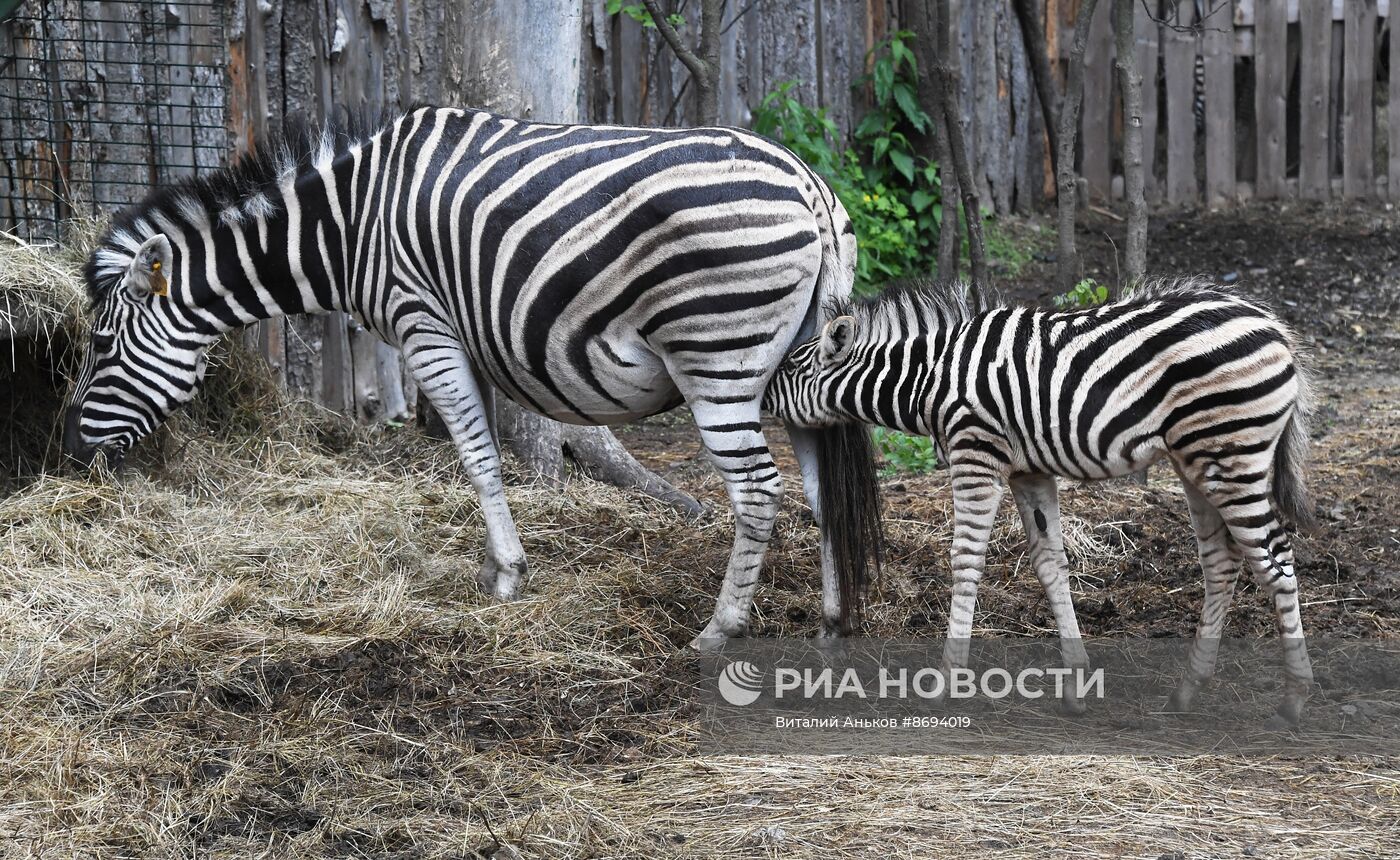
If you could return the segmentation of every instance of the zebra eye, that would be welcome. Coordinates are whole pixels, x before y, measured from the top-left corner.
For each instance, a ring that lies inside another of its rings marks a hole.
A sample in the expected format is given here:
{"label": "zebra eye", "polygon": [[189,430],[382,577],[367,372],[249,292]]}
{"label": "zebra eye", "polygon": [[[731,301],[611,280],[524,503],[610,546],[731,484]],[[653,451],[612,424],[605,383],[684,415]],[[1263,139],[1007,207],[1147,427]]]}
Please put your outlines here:
{"label": "zebra eye", "polygon": [[115,339],[113,335],[109,333],[99,332],[94,332],[92,336],[92,347],[95,352],[104,354],[110,351],[114,344]]}

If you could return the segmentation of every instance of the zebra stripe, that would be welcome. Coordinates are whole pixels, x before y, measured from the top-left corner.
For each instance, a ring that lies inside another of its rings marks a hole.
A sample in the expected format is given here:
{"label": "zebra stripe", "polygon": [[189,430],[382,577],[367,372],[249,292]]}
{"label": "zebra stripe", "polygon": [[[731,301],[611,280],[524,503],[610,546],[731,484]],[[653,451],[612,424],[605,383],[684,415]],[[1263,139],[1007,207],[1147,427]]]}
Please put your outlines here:
{"label": "zebra stripe", "polygon": [[[90,261],[86,276],[95,307],[94,342],[77,382],[64,433],[67,450],[86,463],[100,448],[116,459],[194,394],[209,344],[227,330],[281,314],[343,310],[404,352],[406,366],[449,427],[485,511],[488,537],[481,581],[503,600],[514,596],[527,566],[501,485],[499,455],[489,427],[487,383],[528,408],[562,421],[587,424],[625,422],[688,403],[710,456],[727,485],[736,518],[736,537],[716,611],[697,644],[743,631],[783,486],[759,422],[762,391],[790,345],[813,332],[819,303],[847,298],[854,278],[855,242],[850,220],[832,191],[790,152],[762,137],[738,129],[644,129],[527,123],[475,111],[422,107],[363,137],[325,132],[310,147],[261,154],[215,176],[161,191],[117,217]],[[848,624],[857,583],[863,581],[867,543],[878,542],[878,525],[838,497],[823,542],[824,622],[829,632]],[[832,472],[848,485],[874,487],[873,462],[845,428],[815,432],[793,429],[808,499],[817,511],[822,474]]]}
{"label": "zebra stripe", "polygon": [[1286,693],[1278,717],[1295,724],[1312,678],[1299,617],[1292,545],[1279,515],[1309,525],[1311,507],[1301,480],[1310,399],[1292,334],[1279,319],[1253,303],[1202,282],[1146,285],[1126,300],[1086,310],[1052,312],[1016,307],[971,308],[963,289],[898,288],[867,304],[837,304],[821,335],[795,348],[772,382],[764,404],[785,420],[811,428],[859,420],[933,438],[949,467],[954,498],[953,593],[945,660],[949,667],[965,667],[976,599],[992,525],[1007,486],[1011,489],[1029,540],[1032,564],[1045,589],[1060,631],[1067,666],[1083,665],[1085,658],[1070,598],[1054,478],[1099,479],[1129,474],[1164,458],[1173,464],[1187,490],[1207,592],[1186,678],[1172,700],[1182,709],[1214,670],[1214,653],[1241,560],[1271,597],[1285,646]]}

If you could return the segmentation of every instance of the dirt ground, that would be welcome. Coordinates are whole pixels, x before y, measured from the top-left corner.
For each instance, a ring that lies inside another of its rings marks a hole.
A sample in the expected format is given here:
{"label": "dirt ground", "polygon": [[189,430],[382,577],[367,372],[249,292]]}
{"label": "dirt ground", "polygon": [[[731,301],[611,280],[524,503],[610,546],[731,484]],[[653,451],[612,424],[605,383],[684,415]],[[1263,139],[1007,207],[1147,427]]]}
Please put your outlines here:
{"label": "dirt ground", "polygon": [[[1307,344],[1319,409],[1312,434],[1315,444],[1311,482],[1322,528],[1296,541],[1306,626],[1311,635],[1364,636],[1400,633],[1400,413],[1400,212],[1387,208],[1292,203],[1209,213],[1188,212],[1152,218],[1149,240],[1149,276],[1204,275],[1264,301],[1281,313]],[[1062,482],[1063,510],[1118,553],[1110,568],[1080,581],[1076,601],[1085,635],[1190,636],[1203,593],[1186,504],[1175,478],[1165,466],[1152,469],[1147,489],[1119,481],[1097,484]],[[717,505],[724,504],[722,485],[714,478],[686,416],[665,415],[619,430],[619,436],[637,456],[678,484]],[[1044,632],[1049,624],[1037,582],[1023,568],[1024,543],[1011,527],[1003,551],[991,560],[979,602],[979,621],[987,631]],[[890,545],[899,592],[914,590],[920,600],[901,609],[908,634],[935,633],[945,624],[947,566],[941,552],[925,557],[895,536]],[[1049,226],[1018,221],[1003,230],[1031,258],[1013,273],[1002,271],[1001,289],[1008,300],[1048,304],[1053,296],[1054,243]],[[947,473],[893,476],[885,482],[887,518],[904,523],[930,523],[947,513]],[[1111,285],[1118,281],[1116,250],[1125,244],[1120,222],[1097,214],[1079,231],[1084,275]],[[1226,635],[1262,635],[1272,631],[1272,613],[1243,580]],[[790,485],[799,480],[781,427],[771,429]],[[1014,507],[1006,500],[1002,519],[1015,521]]]}
{"label": "dirt ground", "polygon": [[[709,616],[733,535],[722,488],[703,459],[687,415],[662,416],[618,433],[635,454],[717,509],[697,523],[632,494],[578,479],[561,488],[539,486],[512,469],[508,494],[533,568],[523,600],[497,605],[474,587],[485,532],[474,495],[449,447],[410,431],[355,429],[267,406],[214,413],[219,431],[174,421],[120,477],[44,474],[0,497],[0,857],[69,860],[307,858],[858,858],[1380,858],[1400,856],[1400,763],[1382,758],[1043,756],[698,756],[698,658],[684,646]],[[1400,384],[1397,373],[1400,220],[1390,211],[1255,206],[1238,212],[1153,218],[1152,271],[1239,275],[1240,289],[1273,301],[1312,344],[1321,405],[1313,483],[1325,525],[1298,543],[1305,624],[1311,635],[1397,634]],[[1190,635],[1202,593],[1183,498],[1162,467],[1145,487],[1122,481],[1063,488],[1076,606],[1088,634]],[[941,639],[948,597],[949,497],[943,472],[885,481],[889,558],[868,610],[869,635]],[[810,636],[817,624],[816,531],[804,511],[789,450],[780,449],[788,493],[759,591],[753,636]],[[1003,515],[980,596],[977,633],[1054,635],[1014,517]],[[1084,232],[1088,274],[1110,279],[1121,226],[1109,219]],[[1272,619],[1249,585],[1231,612],[1230,633],[1272,636]],[[1037,298],[1051,263],[1033,259],[1009,280],[1013,294]],[[1043,257],[1051,242],[1035,225],[1013,224],[1006,235]],[[274,396],[233,391],[240,403]]]}

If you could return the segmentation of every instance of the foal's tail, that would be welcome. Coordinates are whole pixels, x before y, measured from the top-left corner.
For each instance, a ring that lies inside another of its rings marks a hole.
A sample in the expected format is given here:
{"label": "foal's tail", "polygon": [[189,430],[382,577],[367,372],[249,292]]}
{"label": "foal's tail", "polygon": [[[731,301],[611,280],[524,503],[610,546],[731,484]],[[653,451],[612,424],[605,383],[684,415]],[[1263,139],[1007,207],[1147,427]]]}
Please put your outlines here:
{"label": "foal's tail", "polygon": [[1313,501],[1306,485],[1306,475],[1310,444],[1308,428],[1313,411],[1313,402],[1310,382],[1295,347],[1293,357],[1299,384],[1299,392],[1292,411],[1275,450],[1272,480],[1272,494],[1276,510],[1299,530],[1307,532],[1317,528]]}

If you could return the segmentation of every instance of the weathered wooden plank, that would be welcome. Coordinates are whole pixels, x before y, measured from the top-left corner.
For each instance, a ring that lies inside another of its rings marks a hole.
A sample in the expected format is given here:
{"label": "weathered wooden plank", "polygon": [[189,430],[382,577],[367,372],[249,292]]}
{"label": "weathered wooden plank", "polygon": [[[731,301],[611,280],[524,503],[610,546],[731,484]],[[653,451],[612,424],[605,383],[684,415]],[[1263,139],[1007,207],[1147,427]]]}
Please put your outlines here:
{"label": "weathered wooden plank", "polygon": [[1075,27],[1089,25],[1090,32],[1085,55],[1085,84],[1081,123],[1081,174],[1087,181],[1090,193],[1094,198],[1107,199],[1111,192],[1112,165],[1113,57],[1113,41],[1110,17],[1113,3],[1101,2],[1096,7],[1092,22],[1075,21]]}
{"label": "weathered wooden plank", "polygon": [[1388,141],[1388,185],[1389,197],[1393,200],[1400,200],[1400,15],[1394,14],[1396,10],[1393,5],[1389,22],[1390,30],[1389,42],[1388,119],[1389,132]]}
{"label": "weathered wooden plank", "polygon": [[1343,180],[1344,196],[1352,199],[1374,196],[1374,58],[1377,17],[1376,0],[1351,0],[1346,5],[1344,27],[1343,160]]}
{"label": "weathered wooden plank", "polygon": [[1259,199],[1283,197],[1286,192],[1286,169],[1287,35],[1286,8],[1276,0],[1258,4],[1255,9],[1255,124],[1257,131],[1256,145],[1257,149],[1255,189]]}
{"label": "weathered wooden plank", "polygon": [[1331,18],[1330,0],[1301,0],[1299,26],[1301,46],[1299,81],[1299,145],[1300,149],[1299,182],[1300,195],[1307,199],[1326,199],[1330,194],[1330,163],[1329,158],[1330,136],[1329,109],[1332,23]]}
{"label": "weathered wooden plank", "polygon": [[1149,202],[1156,202],[1161,197],[1161,189],[1155,174],[1157,141],[1159,126],[1158,108],[1160,87],[1159,68],[1160,44],[1160,28],[1148,11],[1155,12],[1158,5],[1155,0],[1149,0],[1152,10],[1143,1],[1135,4],[1135,33],[1137,66],[1143,82],[1143,105],[1142,118],[1144,147],[1142,155],[1146,197]]}
{"label": "weathered wooden plank", "polygon": [[[1195,160],[1194,68],[1197,47],[1195,35],[1186,28],[1165,27],[1162,32],[1163,54],[1165,71],[1167,130],[1167,198],[1173,205],[1194,201],[1198,194]],[[1194,9],[1193,0],[1168,0],[1175,3],[1181,21],[1191,22]]]}
{"label": "weathered wooden plank", "polygon": [[1204,62],[1206,194],[1207,204],[1214,206],[1234,199],[1236,182],[1234,57],[1233,52],[1233,18],[1229,15],[1221,14],[1213,17],[1203,30],[1201,49]]}

